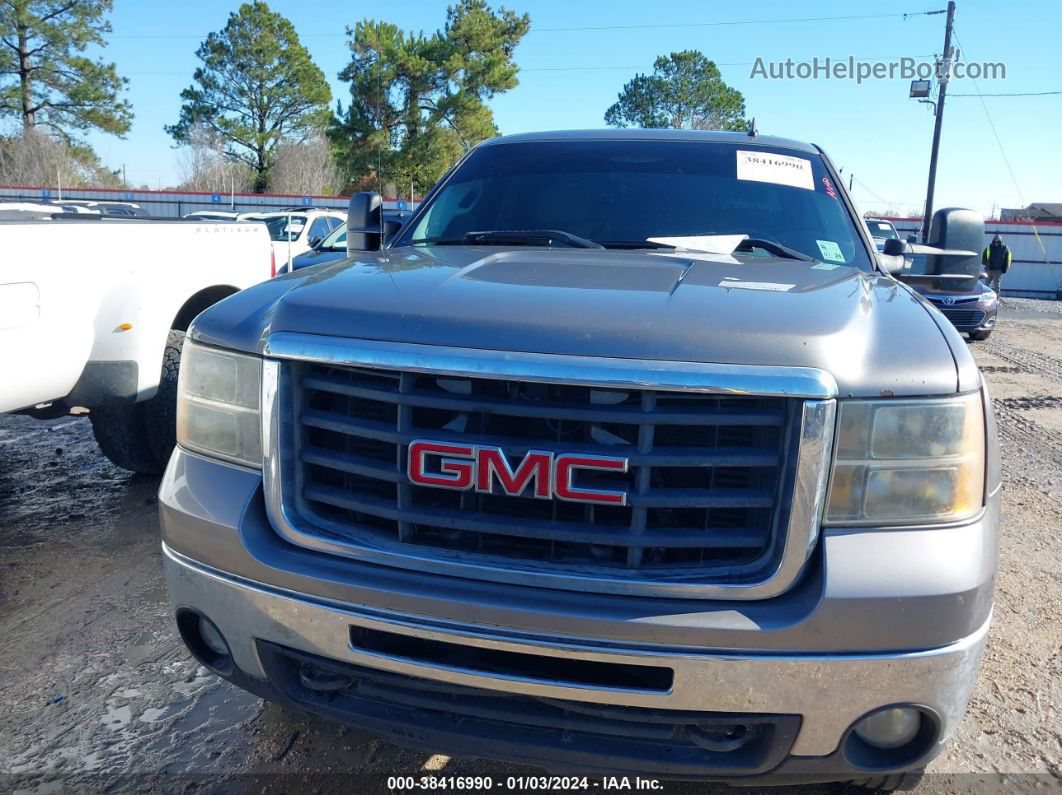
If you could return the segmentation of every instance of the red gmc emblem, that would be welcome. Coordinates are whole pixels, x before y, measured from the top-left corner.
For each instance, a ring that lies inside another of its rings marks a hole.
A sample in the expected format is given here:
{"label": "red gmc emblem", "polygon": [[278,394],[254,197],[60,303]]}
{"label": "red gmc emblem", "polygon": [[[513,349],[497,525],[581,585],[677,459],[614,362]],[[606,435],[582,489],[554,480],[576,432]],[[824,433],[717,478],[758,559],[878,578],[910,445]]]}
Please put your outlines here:
{"label": "red gmc emblem", "polygon": [[553,499],[611,505],[626,505],[626,491],[581,488],[574,484],[576,473],[581,470],[628,472],[628,462],[626,458],[529,450],[514,468],[501,448],[450,443],[425,440],[416,440],[409,443],[407,473],[412,484],[461,491],[475,490],[479,492],[519,496],[532,486],[531,493],[537,499]]}

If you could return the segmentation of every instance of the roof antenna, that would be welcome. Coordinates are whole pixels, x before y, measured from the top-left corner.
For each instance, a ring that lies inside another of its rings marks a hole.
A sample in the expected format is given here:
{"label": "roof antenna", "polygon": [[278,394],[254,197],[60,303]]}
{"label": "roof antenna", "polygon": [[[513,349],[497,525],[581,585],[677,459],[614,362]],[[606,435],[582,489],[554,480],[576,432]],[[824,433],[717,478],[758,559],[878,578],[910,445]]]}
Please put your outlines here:
{"label": "roof antenna", "polygon": [[750,137],[757,137],[757,132],[755,119],[754,117],[749,120],[747,130],[747,135]]}

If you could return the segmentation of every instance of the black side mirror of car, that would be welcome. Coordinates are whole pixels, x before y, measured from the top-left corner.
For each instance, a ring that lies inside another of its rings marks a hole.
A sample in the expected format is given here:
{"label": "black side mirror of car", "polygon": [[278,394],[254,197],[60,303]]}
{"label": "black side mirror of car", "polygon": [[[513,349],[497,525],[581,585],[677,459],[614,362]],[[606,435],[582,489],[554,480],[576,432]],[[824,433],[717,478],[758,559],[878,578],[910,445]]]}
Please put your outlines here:
{"label": "black side mirror of car", "polygon": [[324,238],[320,236],[314,236],[308,240],[311,249],[317,249],[323,241]]}
{"label": "black side mirror of car", "polygon": [[883,254],[890,256],[902,256],[906,251],[906,243],[896,238],[887,238],[884,243]]}
{"label": "black side mirror of car", "polygon": [[355,252],[380,250],[381,246],[382,199],[377,192],[360,192],[351,197],[348,208],[346,247],[348,256],[353,256]]}
{"label": "black side mirror of car", "polygon": [[393,220],[388,220],[384,222],[384,230],[385,238],[389,239],[400,231],[403,225],[401,221]]}
{"label": "black side mirror of car", "polygon": [[897,276],[903,271],[905,264],[905,254],[907,250],[907,244],[896,238],[886,238],[884,242],[882,250],[877,254],[879,264],[881,268],[891,275]]}

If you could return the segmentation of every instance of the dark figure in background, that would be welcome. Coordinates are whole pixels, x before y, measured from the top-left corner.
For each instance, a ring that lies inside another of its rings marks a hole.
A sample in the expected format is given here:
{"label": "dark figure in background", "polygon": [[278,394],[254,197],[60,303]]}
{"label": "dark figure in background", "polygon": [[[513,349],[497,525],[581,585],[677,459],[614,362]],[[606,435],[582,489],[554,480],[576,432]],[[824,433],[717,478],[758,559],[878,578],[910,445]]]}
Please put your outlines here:
{"label": "dark figure in background", "polygon": [[1011,253],[1009,249],[1003,242],[1001,236],[997,233],[989,245],[985,249],[982,255],[982,264],[988,274],[988,284],[995,292],[1001,296],[1001,278],[1009,269],[1011,262]]}

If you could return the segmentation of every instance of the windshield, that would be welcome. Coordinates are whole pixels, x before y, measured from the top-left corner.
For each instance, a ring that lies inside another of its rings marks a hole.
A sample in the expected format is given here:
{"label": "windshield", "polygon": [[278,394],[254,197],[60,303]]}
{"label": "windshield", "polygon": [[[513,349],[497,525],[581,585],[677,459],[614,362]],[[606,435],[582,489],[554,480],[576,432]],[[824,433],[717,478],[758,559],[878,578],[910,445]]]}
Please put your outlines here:
{"label": "windshield", "polygon": [[878,221],[868,221],[867,223],[872,236],[876,238],[891,239],[897,239],[898,235],[891,223]]}
{"label": "windshield", "polygon": [[290,216],[283,216],[271,217],[264,220],[269,232],[272,241],[287,241],[290,235],[291,240],[297,240],[306,224],[307,220],[304,216],[292,215]]}
{"label": "windshield", "polygon": [[322,242],[318,247],[319,250],[346,250],[346,223],[339,226],[330,233]]}
{"label": "windshield", "polygon": [[776,242],[817,261],[870,268],[870,260],[855,225],[818,155],[800,151],[732,143],[647,140],[617,141],[587,140],[493,144],[476,149],[429,201],[415,223],[404,232],[397,245],[422,245],[463,239],[468,233],[501,230],[557,230],[609,247],[624,247],[653,238],[735,235]]}

